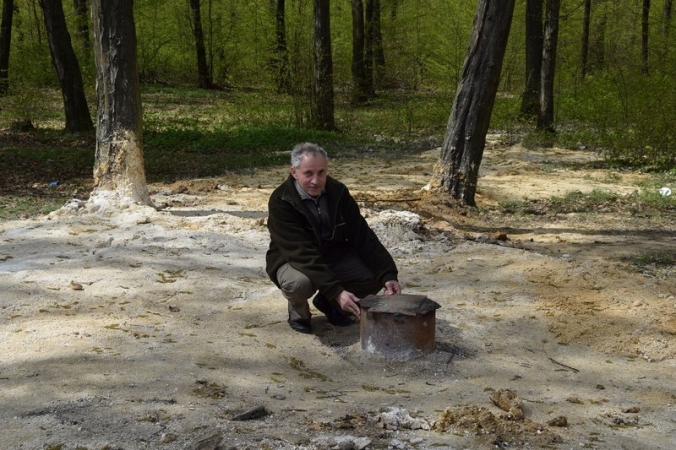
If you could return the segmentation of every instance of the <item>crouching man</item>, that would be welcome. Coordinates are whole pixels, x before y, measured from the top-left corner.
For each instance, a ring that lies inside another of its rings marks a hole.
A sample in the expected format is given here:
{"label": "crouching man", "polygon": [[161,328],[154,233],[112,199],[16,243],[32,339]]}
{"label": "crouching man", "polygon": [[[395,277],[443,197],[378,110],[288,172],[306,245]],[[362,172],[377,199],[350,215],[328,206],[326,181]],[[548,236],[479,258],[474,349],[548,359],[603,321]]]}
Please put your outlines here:
{"label": "crouching man", "polygon": [[360,314],[359,299],[384,289],[384,295],[401,294],[401,287],[397,278],[398,272],[395,262],[361,214],[358,205],[344,184],[328,176],[328,157],[324,148],[312,143],[300,143],[291,152],[290,176],[271,195],[268,205],[268,227],[270,234],[270,244],[266,256],[266,272],[288,301],[288,323],[294,331],[311,334],[311,315],[308,299],[314,295],[313,305],[326,316],[330,324],[337,326],[350,325]]}

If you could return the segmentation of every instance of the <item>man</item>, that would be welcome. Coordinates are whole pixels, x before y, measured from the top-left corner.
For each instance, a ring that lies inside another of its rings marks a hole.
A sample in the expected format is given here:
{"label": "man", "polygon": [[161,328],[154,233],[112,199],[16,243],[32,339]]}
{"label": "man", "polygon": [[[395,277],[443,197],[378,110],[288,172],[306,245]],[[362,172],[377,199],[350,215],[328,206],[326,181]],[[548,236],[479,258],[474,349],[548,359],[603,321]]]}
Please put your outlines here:
{"label": "man", "polygon": [[272,239],[266,257],[266,271],[288,301],[289,325],[293,330],[303,333],[311,333],[311,314],[307,300],[319,290],[313,301],[314,306],[325,315],[331,325],[344,326],[354,323],[350,316],[360,316],[359,299],[384,289],[384,295],[401,294],[401,287],[397,280],[398,270],[393,259],[363,218],[356,202],[344,184],[328,176],[328,155],[318,144],[302,143],[295,146],[291,153],[290,175],[286,181],[274,190],[269,200],[268,228]]}

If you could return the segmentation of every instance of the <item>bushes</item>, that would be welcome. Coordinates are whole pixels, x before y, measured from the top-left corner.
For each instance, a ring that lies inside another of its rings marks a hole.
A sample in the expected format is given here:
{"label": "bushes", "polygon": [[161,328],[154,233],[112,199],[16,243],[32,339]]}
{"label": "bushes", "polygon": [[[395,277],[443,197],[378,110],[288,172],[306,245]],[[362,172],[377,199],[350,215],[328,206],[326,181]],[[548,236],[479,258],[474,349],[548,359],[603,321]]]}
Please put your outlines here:
{"label": "bushes", "polygon": [[574,124],[569,131],[564,131],[557,141],[570,145],[580,144],[602,150],[609,161],[618,165],[642,168],[652,170],[666,170],[676,167],[676,129],[673,125],[676,121],[676,93],[673,88],[676,79],[670,75],[639,76],[634,74],[630,76],[621,70],[615,70],[596,74],[583,82],[575,94],[560,93],[559,102],[559,122]]}

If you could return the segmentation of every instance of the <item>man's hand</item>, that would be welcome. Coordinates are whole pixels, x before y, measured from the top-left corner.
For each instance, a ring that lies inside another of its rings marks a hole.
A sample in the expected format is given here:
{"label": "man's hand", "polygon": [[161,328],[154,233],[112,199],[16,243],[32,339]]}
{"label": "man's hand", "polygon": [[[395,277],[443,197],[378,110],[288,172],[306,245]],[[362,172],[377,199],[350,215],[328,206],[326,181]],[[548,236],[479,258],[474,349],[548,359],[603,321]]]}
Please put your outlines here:
{"label": "man's hand", "polygon": [[350,292],[345,290],[344,290],[336,297],[336,301],[343,311],[350,313],[358,317],[360,316],[360,308],[358,304],[359,298]]}
{"label": "man's hand", "polygon": [[400,285],[397,280],[390,280],[386,282],[385,283],[385,288],[384,295],[388,295],[399,294],[401,293],[402,289]]}

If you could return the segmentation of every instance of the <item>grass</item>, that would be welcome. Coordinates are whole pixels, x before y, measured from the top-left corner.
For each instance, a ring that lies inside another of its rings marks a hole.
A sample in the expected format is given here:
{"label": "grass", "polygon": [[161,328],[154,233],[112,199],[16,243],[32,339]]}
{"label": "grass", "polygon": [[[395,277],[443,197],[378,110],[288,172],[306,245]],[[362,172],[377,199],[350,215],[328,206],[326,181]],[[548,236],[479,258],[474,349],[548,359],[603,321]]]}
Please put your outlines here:
{"label": "grass", "polygon": [[658,216],[667,212],[676,212],[676,202],[673,197],[665,197],[661,195],[654,189],[644,189],[635,194],[625,196],[615,193],[599,189],[595,189],[587,193],[583,193],[579,191],[571,191],[562,196],[553,196],[548,199],[504,202],[498,206],[502,212],[509,214],[536,215],[578,213],[618,213],[625,212],[632,215],[645,216]]}
{"label": "grass", "polygon": [[36,196],[28,197],[13,195],[0,195],[0,220],[8,220],[27,216],[47,214],[63,206],[64,202],[71,197],[58,195],[50,196]]}
{"label": "grass", "polygon": [[[336,98],[336,120],[338,131],[329,132],[308,129],[303,123],[307,113],[293,98],[267,90],[215,91],[146,85],[142,93],[144,116],[144,160],[146,176],[149,183],[170,182],[182,179],[216,177],[228,172],[287,164],[288,152],[296,142],[311,141],[322,143],[332,157],[358,158],[365,154],[390,160],[441,145],[453,98],[448,93],[385,91],[368,104],[355,108],[339,94]],[[8,101],[0,115],[0,220],[44,214],[59,207],[72,197],[86,198],[91,190],[95,151],[95,134],[65,135],[60,131],[63,126],[60,92],[52,89],[33,96],[40,100],[39,108],[31,101],[29,115],[37,129],[29,132],[8,131],[14,122],[28,116],[21,109],[21,101]],[[588,194],[573,192],[563,196],[535,202],[514,202],[500,206],[503,210],[524,214],[534,214],[601,211],[622,208],[641,214],[658,214],[666,208],[673,208],[673,202],[654,193],[658,187],[675,185],[676,171],[651,176],[651,185],[640,186],[645,193],[630,199],[606,192],[594,191]],[[556,135],[523,132],[527,127],[515,119],[518,109],[518,98],[501,97],[496,100],[491,126],[502,130],[503,139],[523,139],[526,146],[548,146],[574,140],[576,149],[582,135],[574,134],[583,127],[562,130]]]}
{"label": "grass", "polygon": [[[428,93],[388,92],[364,107],[355,108],[337,99],[336,120],[339,130],[331,132],[312,130],[300,124],[298,118],[304,114],[291,97],[264,90],[232,91],[206,91],[188,88],[172,88],[160,86],[144,86],[142,95],[144,112],[144,164],[148,183],[170,182],[182,179],[212,177],[254,167],[267,167],[288,164],[288,151],[298,142],[311,141],[321,143],[331,155],[343,158],[356,158],[366,153],[391,159],[439,144],[452,100]],[[0,221],[43,214],[58,208],[71,197],[86,198],[91,189],[96,143],[94,133],[67,136],[60,131],[63,125],[59,90],[44,90],[39,109],[31,102],[30,116],[36,129],[28,132],[11,131],[13,123],[26,117],[19,101],[7,101],[9,107],[0,110]]]}
{"label": "grass", "polygon": [[659,251],[661,250],[653,250],[635,254],[624,255],[617,259],[622,262],[627,264],[634,270],[642,273],[656,275],[660,273],[666,273],[669,278],[673,277],[673,269],[676,268],[676,257],[671,250]]}

